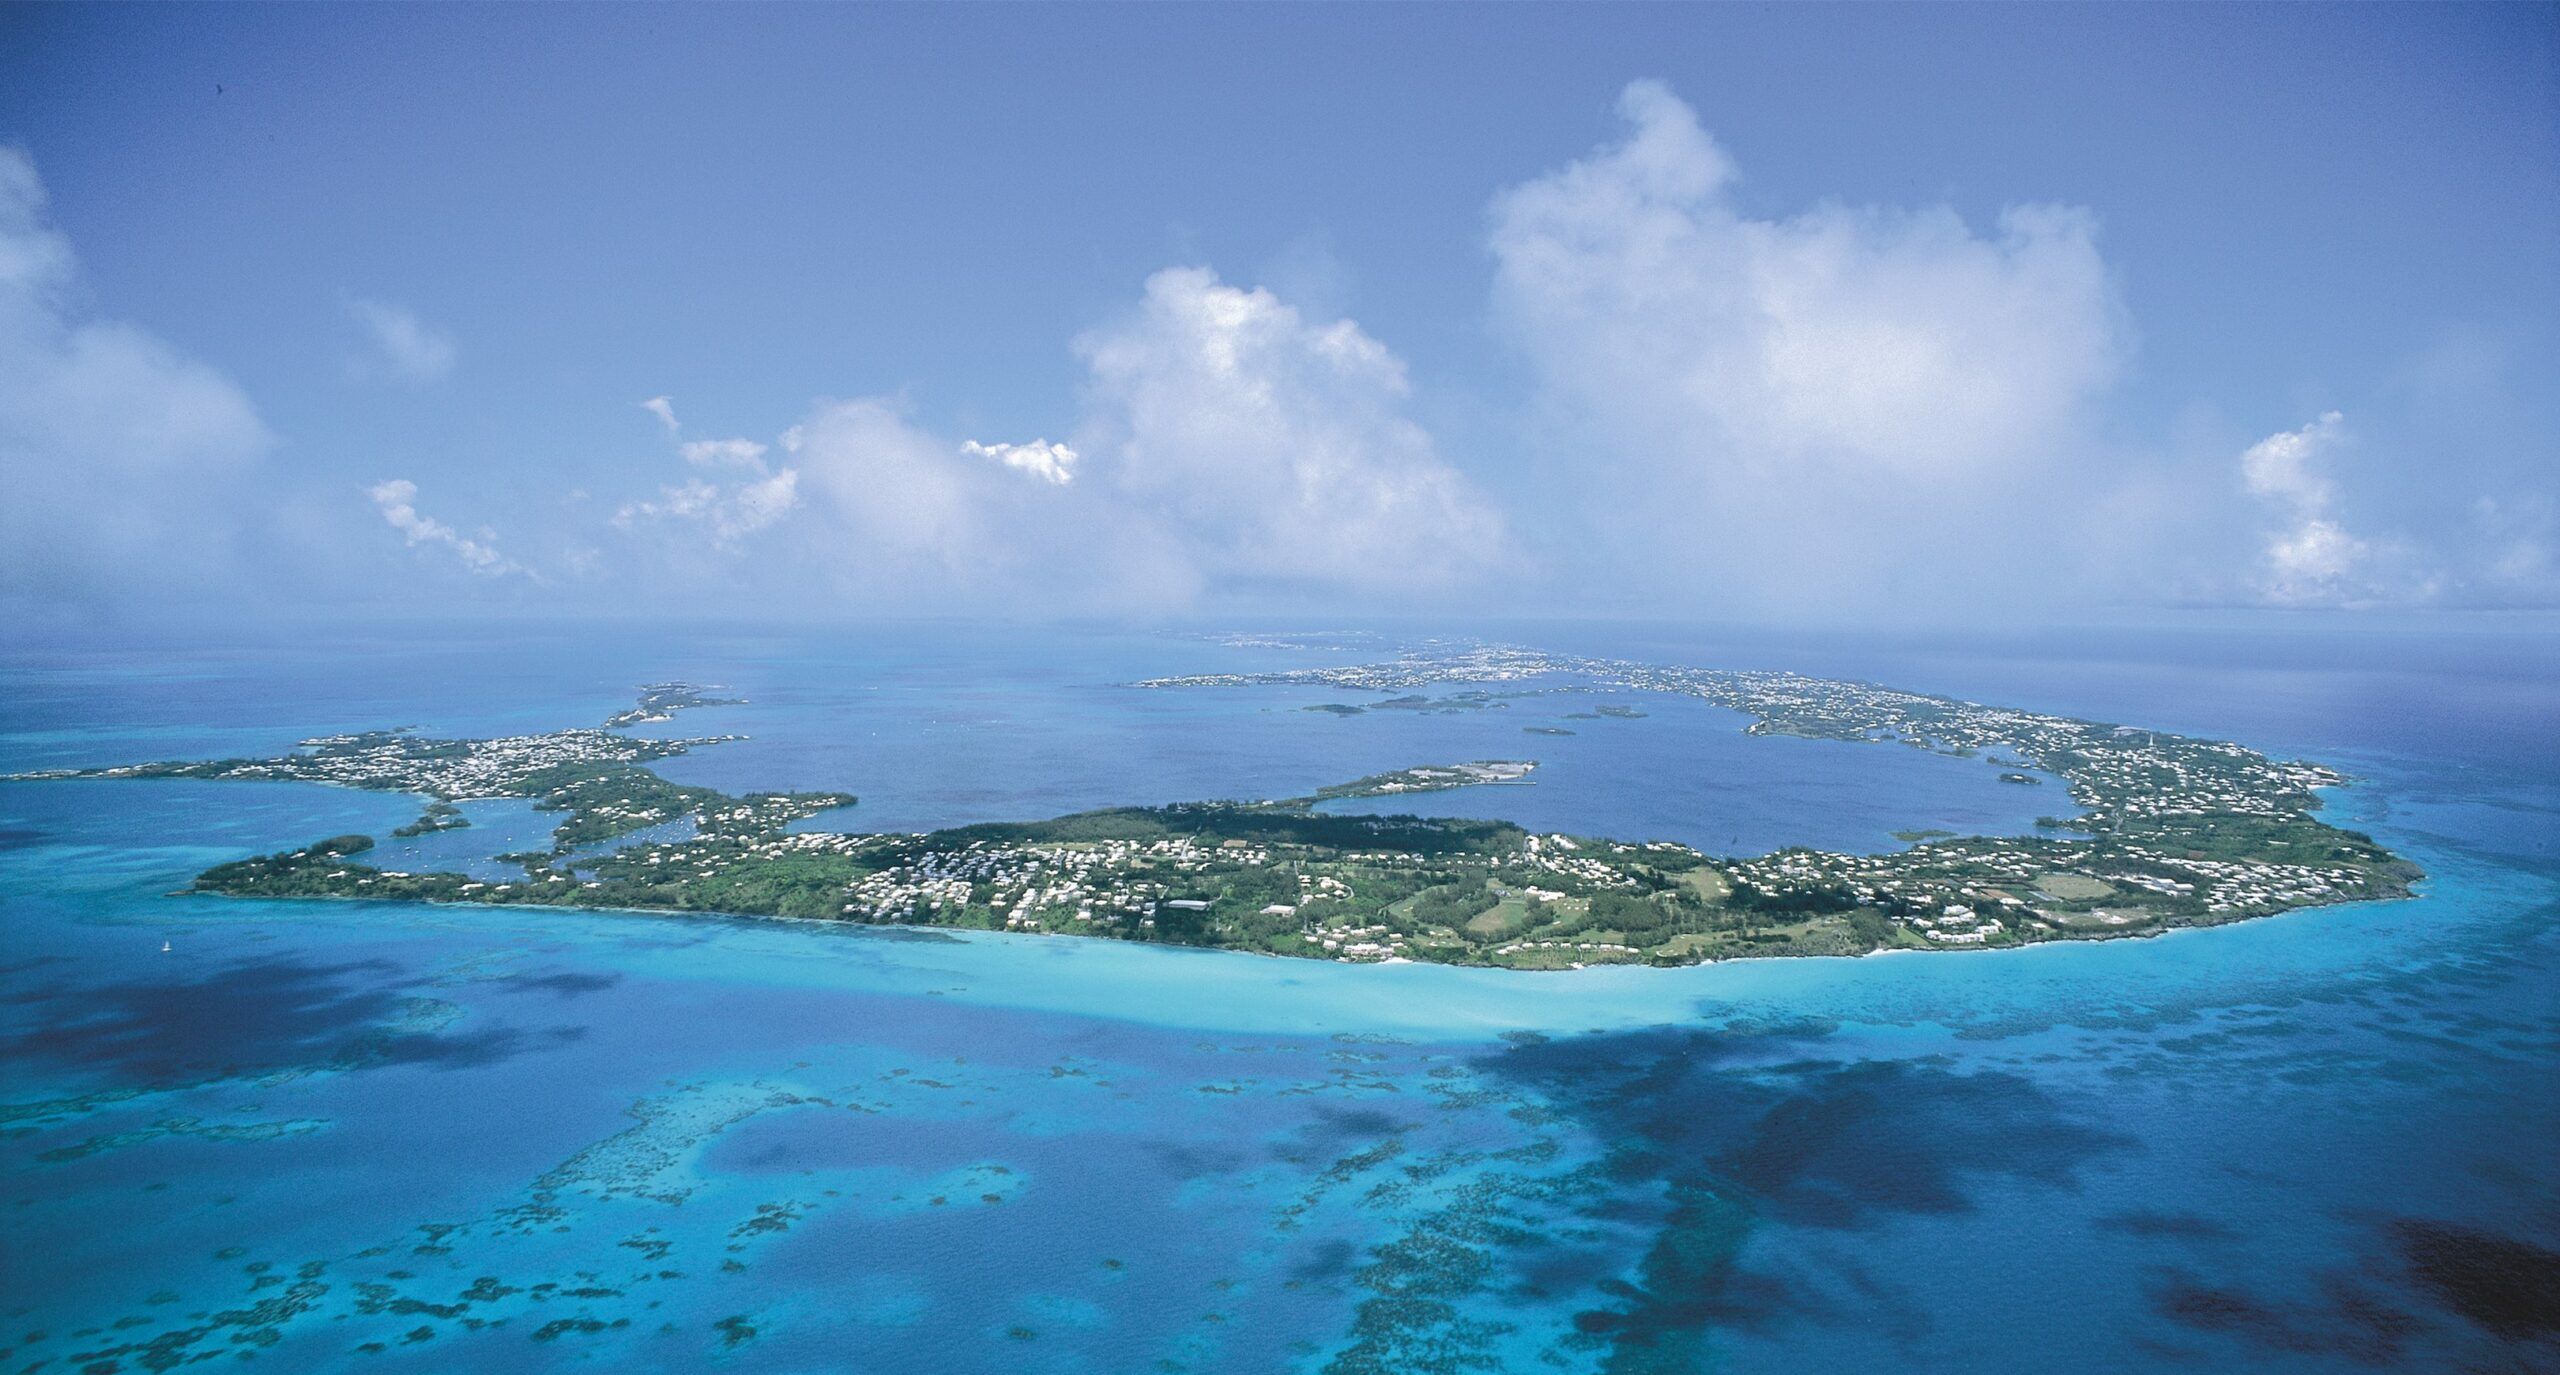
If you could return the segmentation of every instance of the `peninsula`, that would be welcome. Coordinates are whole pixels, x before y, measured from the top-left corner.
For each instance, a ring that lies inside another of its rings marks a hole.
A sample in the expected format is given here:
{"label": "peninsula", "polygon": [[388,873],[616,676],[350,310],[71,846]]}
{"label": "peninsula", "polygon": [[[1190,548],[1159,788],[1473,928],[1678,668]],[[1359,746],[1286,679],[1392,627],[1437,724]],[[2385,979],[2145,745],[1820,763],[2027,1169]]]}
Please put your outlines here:
{"label": "peninsula", "polygon": [[919,834],[866,834],[800,828],[855,799],[844,793],[731,794],[668,782],[647,765],[734,737],[644,740],[620,728],[725,703],[692,684],[655,684],[603,727],[489,739],[435,739],[400,730],[315,738],[287,756],[46,771],[25,778],[294,779],[423,796],[426,810],[409,833],[466,824],[459,805],[478,798],[526,798],[561,815],[550,849],[511,854],[506,878],[368,866],[371,836],[343,836],[206,870],[189,891],[211,894],[644,909],[1091,936],[1352,961],[1411,960],[1532,969],[2021,944],[2150,934],[2335,903],[2405,896],[2420,871],[2363,835],[2321,822],[2318,790],[2347,780],[2319,764],[2276,761],[2238,745],[1789,673],[1706,670],[1468,646],[1353,667],[1154,679],[1131,686],[1152,691],[1286,683],[1403,694],[1455,684],[1688,695],[1745,714],[1751,731],[1911,747],[1982,759],[2016,780],[2060,779],[2078,809],[2025,837],[1935,836],[1888,854],[1849,854],[1794,848],[1759,857],[1714,857],[1679,843],[1535,833],[1502,821],[1329,813],[1326,803],[1463,787],[1529,784],[1534,761],[1496,760],[1407,768],[1283,799],[1138,806]]}

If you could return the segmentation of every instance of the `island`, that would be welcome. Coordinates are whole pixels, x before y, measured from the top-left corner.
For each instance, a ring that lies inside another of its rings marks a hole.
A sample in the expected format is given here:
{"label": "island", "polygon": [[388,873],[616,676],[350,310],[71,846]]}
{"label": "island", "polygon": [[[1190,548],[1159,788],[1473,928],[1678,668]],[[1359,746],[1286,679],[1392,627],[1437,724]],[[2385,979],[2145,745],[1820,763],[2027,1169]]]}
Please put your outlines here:
{"label": "island", "polygon": [[613,715],[604,724],[606,729],[621,729],[632,725],[670,721],[676,711],[697,707],[745,704],[744,699],[713,697],[709,687],[678,681],[669,681],[643,686],[636,706]]}
{"label": "island", "polygon": [[425,796],[428,809],[404,834],[468,823],[459,805],[476,798],[524,798],[561,815],[550,849],[511,854],[504,878],[368,866],[369,836],[342,836],[205,870],[185,892],[243,897],[361,899],[708,913],[1096,937],[1358,962],[1408,960],[1527,969],[2020,945],[2153,934],[2329,904],[2405,896],[2422,874],[2365,835],[2323,823],[2318,791],[2347,781],[2320,764],[2274,760],[2239,745],[1790,673],[1693,669],[1473,645],[1350,667],[1150,679],[1131,688],[1170,691],[1272,683],[1398,693],[1454,683],[1545,683],[1538,691],[1684,694],[1744,714],[1748,731],[1911,747],[1986,760],[2028,781],[2061,780],[2079,811],[2042,819],[2036,836],[1991,837],[1908,831],[1909,848],[1873,855],[1792,848],[1757,857],[1712,856],[1679,842],[1536,833],[1504,821],[1328,812],[1331,802],[1530,781],[1534,760],[1490,760],[1406,768],[1279,799],[1119,807],[1042,820],[885,835],[809,828],[808,822],[855,801],[846,793],[729,794],[667,781],[648,764],[735,738],[642,739],[621,728],[723,703],[686,684],[656,684],[604,727],[489,739],[433,739],[404,729],[320,738],[283,757],[52,770],[19,778],[293,779]]}
{"label": "island", "polygon": [[1533,761],[1488,760],[1451,765],[1407,768],[1318,789],[1314,796],[1318,801],[1378,797],[1477,786],[1525,784],[1538,765]]}

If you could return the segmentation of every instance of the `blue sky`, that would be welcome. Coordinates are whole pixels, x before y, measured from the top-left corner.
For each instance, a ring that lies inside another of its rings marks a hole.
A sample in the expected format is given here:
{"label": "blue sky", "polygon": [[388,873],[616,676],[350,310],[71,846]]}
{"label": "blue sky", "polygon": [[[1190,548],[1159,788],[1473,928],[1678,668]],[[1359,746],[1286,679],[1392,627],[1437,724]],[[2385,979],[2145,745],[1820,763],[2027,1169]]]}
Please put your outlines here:
{"label": "blue sky", "polygon": [[2200,606],[2414,610],[2552,606],[2560,578],[2560,11],[2550,7],[1557,7],[17,8],[0,20],[0,529],[0,590],[19,615],[218,613],[290,603],[370,611],[1160,614],[1434,609],[1798,619],[2075,617]]}

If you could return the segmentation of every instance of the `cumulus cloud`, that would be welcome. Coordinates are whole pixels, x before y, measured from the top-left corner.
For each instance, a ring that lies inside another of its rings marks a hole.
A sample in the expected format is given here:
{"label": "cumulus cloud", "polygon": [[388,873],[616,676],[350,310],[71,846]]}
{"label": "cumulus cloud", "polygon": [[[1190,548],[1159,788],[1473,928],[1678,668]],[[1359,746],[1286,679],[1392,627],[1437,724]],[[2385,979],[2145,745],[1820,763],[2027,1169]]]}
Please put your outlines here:
{"label": "cumulus cloud", "polygon": [[617,510],[613,523],[625,528],[643,520],[666,519],[698,521],[724,544],[774,525],[798,503],[798,471],[786,469],[723,487],[696,478],[662,487],[656,499],[628,502]]}
{"label": "cumulus cloud", "polygon": [[[750,439],[678,440],[675,450],[690,472],[614,509],[611,525],[647,539],[627,542],[617,554],[631,566],[715,596],[788,583],[800,598],[835,599],[852,608],[974,609],[1015,596],[1044,597],[1082,585],[1073,566],[1040,566],[1074,521],[1020,504],[1024,496],[1053,488],[1012,478],[1003,466],[914,424],[895,397],[822,402],[769,445]],[[682,434],[670,403],[660,397],[645,405],[674,439]]]}
{"label": "cumulus cloud", "polygon": [[2369,543],[2349,533],[2334,519],[2335,487],[2321,466],[2328,452],[2341,442],[2345,433],[2342,413],[2331,410],[2299,429],[2271,435],[2245,450],[2239,464],[2245,490],[2273,508],[2283,519],[2266,537],[2260,590],[2267,601],[2289,605],[2339,603],[2357,599],[2362,590],[2355,576],[2373,553]]}
{"label": "cumulus cloud", "polygon": [[1027,444],[964,442],[961,447],[963,452],[975,457],[993,460],[1006,467],[1056,485],[1063,485],[1073,480],[1074,468],[1079,456],[1075,450],[1064,444],[1054,444],[1040,438]]}
{"label": "cumulus cloud", "polygon": [[2063,206],[2013,206],[1992,235],[1977,235],[1950,209],[1897,210],[1826,205],[1787,220],[1752,219],[1732,203],[1737,167],[1664,84],[1639,80],[1620,96],[1629,135],[1586,159],[1501,194],[1491,214],[1497,304],[1512,334],[1550,381],[1582,404],[1615,409],[1628,403],[1669,432],[1716,435],[1753,463],[1827,459],[1892,470],[1936,472],[2014,459],[2054,435],[2115,372],[2124,349],[2122,324],[2088,213]]}
{"label": "cumulus cloud", "polygon": [[764,474],[756,479],[733,486],[724,512],[715,526],[723,535],[732,536],[762,529],[779,520],[797,504],[798,472],[785,469]]}
{"label": "cumulus cloud", "polygon": [[484,576],[529,575],[529,571],[497,551],[485,530],[479,538],[465,537],[451,527],[418,511],[415,504],[419,488],[407,479],[390,479],[368,487],[368,494],[387,524],[402,534],[410,547],[426,545],[447,549],[470,572]]}
{"label": "cumulus cloud", "polygon": [[2334,501],[2334,485],[2318,465],[2325,452],[2340,443],[2345,434],[2343,414],[2333,409],[2300,429],[2269,436],[2248,448],[2240,458],[2244,485],[2252,494],[2309,515],[2323,514]]}
{"label": "cumulus cloud", "polygon": [[274,442],[253,405],[232,381],[134,324],[89,318],[72,304],[77,273],[71,244],[47,222],[47,195],[32,158],[21,148],[0,146],[0,467],[9,489],[0,500],[0,585],[12,593],[87,596],[182,571],[199,588],[216,569],[227,568],[236,531],[225,492]]}
{"label": "cumulus cloud", "polygon": [[761,470],[768,447],[760,442],[741,438],[684,442],[678,450],[687,462],[699,467],[735,467]]}
{"label": "cumulus cloud", "polygon": [[896,400],[875,397],[825,403],[797,427],[795,457],[803,464],[850,556],[877,564],[880,580],[905,587],[955,574],[974,584],[1007,562],[1004,548],[1017,512],[981,465],[960,463],[958,447],[912,423]]}
{"label": "cumulus cloud", "polygon": [[428,325],[407,308],[362,298],[349,300],[348,311],[364,328],[374,352],[357,367],[361,376],[385,375],[417,385],[440,380],[452,370],[457,352],[450,334]]}
{"label": "cumulus cloud", "polygon": [[2356,602],[2351,578],[2371,557],[2372,547],[2327,518],[2307,518],[2274,533],[2267,543],[2265,560],[2268,573],[2263,589],[2269,601],[2292,605]]}
{"label": "cumulus cloud", "polygon": [[1222,579],[1344,586],[1388,578],[1429,586],[1452,586],[1482,572],[1503,550],[1505,522],[1466,479],[1440,457],[1430,435],[1406,413],[1409,386],[1403,361],[1352,321],[1313,322],[1267,291],[1230,287],[1205,268],[1177,268],[1153,275],[1134,314],[1083,336],[1074,346],[1089,368],[1090,416],[1078,448],[1104,462],[1113,490],[1185,545],[1206,576]]}
{"label": "cumulus cloud", "polygon": [[[649,521],[693,522],[709,532],[723,549],[782,520],[799,502],[799,473],[793,468],[771,469],[765,461],[769,446],[743,437],[679,442],[676,452],[689,466],[723,471],[726,475],[720,484],[696,477],[661,486],[655,498],[625,502],[616,511],[611,522],[624,530]],[[657,418],[670,439],[682,433],[669,398],[659,395],[639,404]]]}
{"label": "cumulus cloud", "polygon": [[[1134,311],[1073,342],[1089,373],[1074,441],[985,442],[938,435],[895,396],[826,401],[778,437],[775,448],[749,440],[682,441],[677,448],[695,472],[617,510],[616,525],[691,523],[725,544],[796,517],[757,542],[757,560],[731,560],[726,576],[753,579],[784,563],[857,605],[1059,611],[1173,609],[1220,590],[1337,592],[1393,580],[1402,589],[1463,587],[1505,549],[1504,523],[1409,415],[1404,363],[1351,320],[1311,321],[1267,291],[1232,288],[1204,269],[1172,269],[1150,278]],[[650,410],[677,435],[671,403]],[[680,560],[684,551],[659,543],[653,553]]]}
{"label": "cumulus cloud", "polygon": [[2327,470],[2330,456],[2350,439],[2343,414],[2330,410],[2301,428],[2268,436],[2244,451],[2239,464],[2243,486],[2277,518],[2265,532],[2256,591],[2261,600],[2278,606],[2356,606],[2431,600],[2444,590],[2444,578],[2418,563],[2416,552],[2400,540],[2360,537],[2343,525],[2336,481]]}
{"label": "cumulus cloud", "polygon": [[897,398],[872,397],[824,403],[791,432],[793,453],[807,475],[809,562],[859,605],[890,597],[902,605],[1048,610],[1159,609],[1184,605],[1198,591],[1201,575],[1190,554],[1152,516],[1113,493],[1050,477],[1038,467],[1004,460],[1001,450],[1037,454],[1050,470],[1072,477],[1077,451],[1061,444],[997,445],[953,441],[917,423]]}
{"label": "cumulus cloud", "polygon": [[[1936,529],[1920,540],[1914,527],[2013,514],[1987,508],[2052,464],[2086,454],[2085,414],[2118,373],[2130,336],[2087,212],[2048,204],[2009,207],[1989,233],[1976,233],[1952,210],[1821,205],[1784,219],[1752,216],[1734,200],[1738,166],[1663,83],[1639,80],[1620,95],[1626,135],[1583,159],[1499,194],[1489,213],[1496,318],[1531,367],[1578,478],[1595,467],[1617,475],[1598,485],[1614,535],[1701,573],[1706,586],[1807,587],[1829,574],[1855,594],[1917,562],[1925,569],[1977,556],[1991,529]],[[1645,530],[1637,496],[1666,527]]]}

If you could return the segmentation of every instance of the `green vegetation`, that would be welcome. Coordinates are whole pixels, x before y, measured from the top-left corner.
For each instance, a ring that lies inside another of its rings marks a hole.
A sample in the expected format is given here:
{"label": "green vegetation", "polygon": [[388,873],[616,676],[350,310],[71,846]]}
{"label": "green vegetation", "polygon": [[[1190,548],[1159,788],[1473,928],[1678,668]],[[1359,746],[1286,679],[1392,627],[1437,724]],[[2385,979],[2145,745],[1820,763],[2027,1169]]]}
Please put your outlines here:
{"label": "green vegetation", "polygon": [[643,686],[636,706],[609,717],[604,724],[605,729],[618,730],[632,725],[670,720],[676,711],[692,708],[743,704],[743,699],[712,697],[706,687],[678,681]]}
{"label": "green vegetation", "polygon": [[[504,881],[383,869],[361,862],[372,840],[352,835],[206,870],[194,890],[243,896],[362,898],[669,910],[1089,936],[1348,960],[1406,959],[1525,968],[2021,943],[2140,934],[2321,904],[2404,895],[2419,872],[2366,837],[2319,822],[2315,789],[2343,781],[2315,765],[2277,763],[2239,747],[1820,680],[1563,661],[1610,686],[1688,693],[1753,712],[1753,731],[1915,746],[1975,758],[2013,755],[2065,779],[2083,810],[2023,839],[1903,832],[1911,848],[1869,856],[1793,848],[1755,859],[1715,860],[1683,845],[1531,833],[1504,821],[1328,814],[1318,803],[1525,780],[1534,763],[1496,760],[1395,770],[1286,800],[1108,808],[1040,821],[969,826],[919,836],[795,832],[796,823],[853,799],[833,793],[731,795],[665,780],[645,765],[706,741],[644,741],[596,729],[493,740],[431,740],[396,731],[317,739],[283,759],[151,764],[43,776],[289,778],[424,793],[434,801],[406,835],[461,822],[456,798],[513,795],[562,814],[550,848],[503,856],[524,872]],[[1519,663],[1478,657],[1461,662],[1324,672],[1350,686],[1476,671],[1516,678]],[[679,820],[692,823],[682,838],[640,838]]]}
{"label": "green vegetation", "polygon": [[1309,706],[1301,710],[1347,716],[1379,711],[1437,714],[1455,714],[1474,711],[1506,709],[1509,704],[1501,695],[1482,691],[1466,691],[1439,698],[1414,694],[1391,697],[1364,705],[1328,703]]}
{"label": "green vegetation", "polygon": [[1410,768],[1362,778],[1345,784],[1332,785],[1319,789],[1311,801],[1377,797],[1475,786],[1525,783],[1537,766],[1535,761],[1487,760],[1454,765]]}
{"label": "green vegetation", "polygon": [[[476,739],[432,739],[401,729],[323,737],[305,741],[297,752],[274,758],[171,762],[47,772],[27,777],[242,779],[309,781],[368,790],[422,794],[431,800],[419,819],[394,831],[404,837],[469,826],[455,802],[473,798],[526,798],[540,811],[565,813],[554,830],[552,854],[508,858],[547,866],[556,856],[690,817],[705,829],[759,833],[856,800],[846,793],[775,794],[736,799],[713,790],[671,783],[644,766],[729,737],[689,740],[643,740],[604,729],[571,729],[543,735]],[[689,684],[656,684],[644,690],[641,707],[616,715],[610,724],[665,720],[675,709],[722,704]]]}
{"label": "green vegetation", "polygon": [[459,808],[448,802],[438,801],[430,804],[416,821],[394,829],[391,833],[396,837],[405,838],[442,831],[468,828],[472,824]]}

